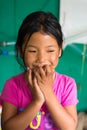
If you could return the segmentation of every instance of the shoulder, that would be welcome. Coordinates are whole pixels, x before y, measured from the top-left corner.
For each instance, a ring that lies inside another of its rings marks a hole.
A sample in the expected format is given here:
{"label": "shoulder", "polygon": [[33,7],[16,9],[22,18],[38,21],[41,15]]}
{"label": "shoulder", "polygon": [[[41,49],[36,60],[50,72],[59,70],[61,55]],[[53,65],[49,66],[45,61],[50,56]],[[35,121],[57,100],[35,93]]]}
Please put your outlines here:
{"label": "shoulder", "polygon": [[63,94],[67,93],[68,92],[72,92],[70,91],[75,92],[77,91],[77,86],[75,81],[72,77],[62,74],[56,73],[56,76],[54,85],[54,89],[58,90],[59,91]]}
{"label": "shoulder", "polygon": [[7,80],[2,91],[1,98],[2,101],[6,101],[11,103],[17,106],[18,106],[18,96],[19,96],[22,89],[22,85],[20,84],[23,84],[24,80],[23,82],[24,78],[23,80],[24,74],[25,73],[21,73],[21,74],[14,76]]}
{"label": "shoulder", "polygon": [[6,92],[7,91],[11,91],[20,89],[21,84],[25,84],[24,76],[24,72],[22,73],[17,75],[10,78],[5,82],[4,87],[2,92],[5,91]]}
{"label": "shoulder", "polygon": [[63,106],[72,105],[73,104],[77,104],[78,100],[77,99],[77,86],[75,81],[72,77],[62,74],[56,73],[56,82],[57,84],[55,89],[56,89],[58,93],[59,90],[59,95],[61,95],[61,101]]}
{"label": "shoulder", "polygon": [[15,84],[19,82],[19,84],[21,80],[22,82],[24,79],[24,73],[25,72],[21,73],[12,77],[7,80],[5,84],[14,83],[15,83]]}
{"label": "shoulder", "polygon": [[60,74],[56,72],[56,80],[55,78],[56,82],[59,82],[63,84],[61,85],[65,84],[64,85],[72,84],[70,83],[75,84],[76,84],[75,79],[71,77],[64,74]]}

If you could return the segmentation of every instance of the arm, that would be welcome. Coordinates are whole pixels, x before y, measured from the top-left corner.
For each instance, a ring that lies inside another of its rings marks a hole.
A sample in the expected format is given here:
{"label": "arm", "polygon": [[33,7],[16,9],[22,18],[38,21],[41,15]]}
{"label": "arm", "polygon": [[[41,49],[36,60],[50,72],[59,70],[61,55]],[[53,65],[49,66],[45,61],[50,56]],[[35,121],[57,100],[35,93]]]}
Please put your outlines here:
{"label": "arm", "polygon": [[13,105],[7,102],[3,102],[2,117],[1,116],[2,124],[2,130],[23,130],[28,127],[30,123],[37,114],[39,110],[42,105],[42,102],[32,101],[30,105],[23,111],[18,114],[17,113],[17,108]]}
{"label": "arm", "polygon": [[22,130],[26,129],[29,125],[30,123],[37,114],[41,107],[44,101],[44,99],[43,95],[40,90],[36,83],[35,77],[32,82],[32,77],[31,70],[28,75],[29,77],[29,82],[31,86],[31,90],[34,95],[33,96],[33,101],[29,104],[27,108],[23,109],[25,110],[23,111],[18,114],[17,111],[17,107],[13,105],[12,104],[7,102],[3,102],[2,111],[2,118],[1,116],[2,120],[1,118],[2,122],[1,120],[2,124],[2,130]]}
{"label": "arm", "polygon": [[[77,122],[77,117],[76,106],[74,105],[69,106],[65,107],[61,107],[63,106],[59,103],[54,94],[51,94],[51,99],[50,97],[46,99],[46,103],[49,111],[50,112],[53,119],[56,124],[60,129],[61,127],[61,130],[76,130]],[[49,100],[50,99],[52,100]]]}

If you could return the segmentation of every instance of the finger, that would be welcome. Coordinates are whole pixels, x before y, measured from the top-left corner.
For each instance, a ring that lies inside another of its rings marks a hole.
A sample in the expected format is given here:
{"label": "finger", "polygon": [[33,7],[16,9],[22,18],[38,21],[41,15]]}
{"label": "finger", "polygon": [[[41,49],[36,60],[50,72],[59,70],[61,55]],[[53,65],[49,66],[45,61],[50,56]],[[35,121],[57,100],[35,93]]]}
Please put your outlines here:
{"label": "finger", "polygon": [[28,80],[30,85],[32,86],[33,85],[32,80],[32,70],[30,68],[28,71]]}
{"label": "finger", "polygon": [[39,73],[42,79],[45,75],[46,77],[46,69],[44,65],[43,67],[39,67]]}
{"label": "finger", "polygon": [[29,67],[27,67],[27,71],[29,71]]}
{"label": "finger", "polygon": [[41,79],[41,77],[39,68],[35,68],[33,71],[36,78],[39,80]]}
{"label": "finger", "polygon": [[46,68],[46,75],[49,76],[53,76],[54,74],[54,70],[52,66],[53,65],[47,65]]}
{"label": "finger", "polygon": [[50,74],[52,72],[52,68],[51,65],[46,65],[46,74]]}
{"label": "finger", "polygon": [[39,85],[38,86],[38,82],[36,78],[37,77],[34,77],[33,84],[36,89],[38,89]]}

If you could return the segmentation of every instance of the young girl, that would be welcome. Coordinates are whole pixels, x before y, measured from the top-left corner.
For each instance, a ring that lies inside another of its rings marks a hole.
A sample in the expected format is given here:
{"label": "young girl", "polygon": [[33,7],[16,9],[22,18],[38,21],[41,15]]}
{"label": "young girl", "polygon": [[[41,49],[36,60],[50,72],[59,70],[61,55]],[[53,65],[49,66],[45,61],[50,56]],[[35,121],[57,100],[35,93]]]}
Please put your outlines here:
{"label": "young girl", "polygon": [[58,64],[58,60],[62,53],[63,43],[63,38],[61,30],[61,27],[53,14],[44,12],[42,11],[38,11],[40,12],[35,12],[27,16],[23,22],[19,30],[18,36],[16,44],[17,55],[19,59],[20,58],[23,59],[23,64],[25,68],[24,72],[18,75],[13,77],[7,81],[4,87],[1,98],[3,106],[2,111],[2,130],[57,130],[75,130],[77,125],[77,118],[76,105],[78,101],[77,98],[77,93],[75,81],[70,77],[55,72],[55,68]]}

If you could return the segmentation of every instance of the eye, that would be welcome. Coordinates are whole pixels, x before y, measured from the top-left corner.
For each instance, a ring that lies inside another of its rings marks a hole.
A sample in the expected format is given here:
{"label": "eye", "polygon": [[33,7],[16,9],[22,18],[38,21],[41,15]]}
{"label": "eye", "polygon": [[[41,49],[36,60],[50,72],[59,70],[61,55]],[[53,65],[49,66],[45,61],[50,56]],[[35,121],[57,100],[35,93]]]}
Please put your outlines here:
{"label": "eye", "polygon": [[28,50],[29,53],[36,53],[36,50]]}
{"label": "eye", "polygon": [[49,50],[46,52],[50,52],[48,53],[53,52],[56,50]]}

